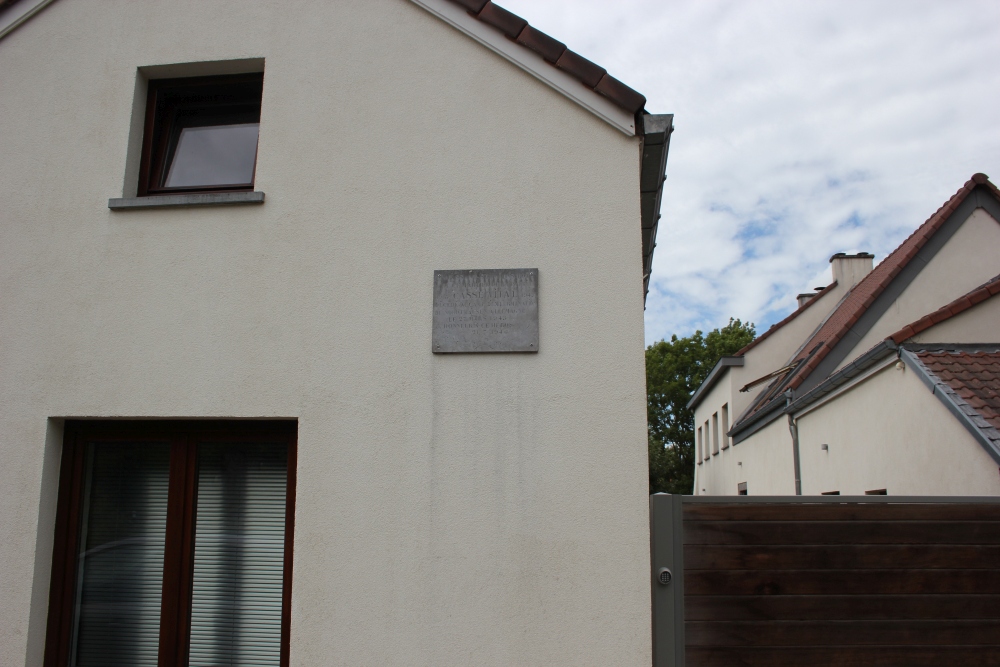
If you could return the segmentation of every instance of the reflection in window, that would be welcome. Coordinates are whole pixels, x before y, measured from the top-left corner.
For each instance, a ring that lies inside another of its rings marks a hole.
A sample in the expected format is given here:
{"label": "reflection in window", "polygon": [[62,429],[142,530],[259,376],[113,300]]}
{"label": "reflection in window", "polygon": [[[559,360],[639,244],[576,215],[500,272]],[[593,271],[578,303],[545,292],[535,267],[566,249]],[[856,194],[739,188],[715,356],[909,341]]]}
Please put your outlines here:
{"label": "reflection in window", "polygon": [[87,450],[77,574],[77,599],[73,626],[74,640],[70,664],[76,667],[153,667],[157,665],[170,455],[169,445],[161,443],[93,443]]}
{"label": "reflection in window", "polygon": [[181,130],[164,186],[169,188],[217,185],[232,185],[252,182],[256,158],[259,123],[238,124],[196,127],[186,127]]}

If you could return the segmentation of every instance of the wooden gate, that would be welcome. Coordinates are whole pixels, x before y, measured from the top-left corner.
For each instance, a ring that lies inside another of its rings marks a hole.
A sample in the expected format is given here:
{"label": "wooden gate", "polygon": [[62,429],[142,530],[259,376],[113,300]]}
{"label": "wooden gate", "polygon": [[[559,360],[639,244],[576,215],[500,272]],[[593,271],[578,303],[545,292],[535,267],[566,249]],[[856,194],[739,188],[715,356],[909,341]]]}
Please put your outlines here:
{"label": "wooden gate", "polygon": [[891,497],[707,497],[658,494],[650,497],[653,613],[653,667],[764,666],[846,667],[878,665],[923,666],[1000,666],[1000,498]]}

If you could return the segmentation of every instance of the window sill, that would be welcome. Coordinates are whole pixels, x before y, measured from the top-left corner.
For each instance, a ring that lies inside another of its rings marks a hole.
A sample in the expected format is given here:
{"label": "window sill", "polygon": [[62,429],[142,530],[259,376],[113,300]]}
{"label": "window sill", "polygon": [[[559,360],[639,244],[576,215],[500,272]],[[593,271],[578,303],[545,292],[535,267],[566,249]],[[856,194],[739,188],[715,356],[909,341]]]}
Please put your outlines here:
{"label": "window sill", "polygon": [[137,209],[227,205],[250,204],[263,204],[265,196],[264,192],[258,191],[250,192],[235,192],[188,194],[126,198],[114,198],[108,200],[108,208],[114,210],[130,210]]}

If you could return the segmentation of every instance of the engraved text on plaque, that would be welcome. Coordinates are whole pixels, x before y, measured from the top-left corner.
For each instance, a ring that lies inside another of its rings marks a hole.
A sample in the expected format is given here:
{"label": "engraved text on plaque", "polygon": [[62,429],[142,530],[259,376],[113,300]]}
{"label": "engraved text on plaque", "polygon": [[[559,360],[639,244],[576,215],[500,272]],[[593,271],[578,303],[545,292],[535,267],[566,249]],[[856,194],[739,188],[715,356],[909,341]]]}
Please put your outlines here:
{"label": "engraved text on plaque", "polygon": [[539,347],[537,290],[538,269],[491,269],[487,270],[447,270],[434,272],[432,347],[433,353],[502,352],[537,352]]}

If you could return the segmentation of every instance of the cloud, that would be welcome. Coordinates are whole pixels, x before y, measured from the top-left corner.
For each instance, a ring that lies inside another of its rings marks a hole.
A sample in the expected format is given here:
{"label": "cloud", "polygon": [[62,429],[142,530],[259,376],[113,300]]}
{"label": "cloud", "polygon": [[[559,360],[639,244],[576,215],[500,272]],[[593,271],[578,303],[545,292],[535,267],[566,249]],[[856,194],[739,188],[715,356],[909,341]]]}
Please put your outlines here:
{"label": "cloud", "polygon": [[648,111],[674,113],[676,129],[672,142],[646,320],[646,342],[725,324],[731,315],[755,322],[760,332],[795,308],[795,295],[829,281],[828,259],[834,252],[872,251],[878,262],[978,170],[1000,177],[1000,45],[995,28],[1000,20],[1000,2],[970,0],[960,4],[933,2],[811,2],[760,0],[753,2],[669,2],[646,0],[507,0],[499,2],[646,95]]}

